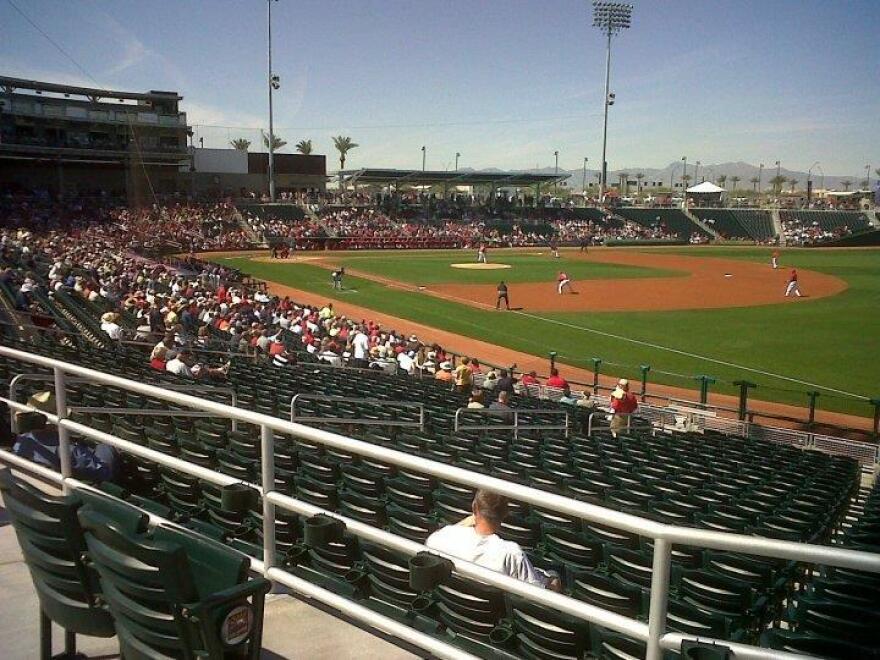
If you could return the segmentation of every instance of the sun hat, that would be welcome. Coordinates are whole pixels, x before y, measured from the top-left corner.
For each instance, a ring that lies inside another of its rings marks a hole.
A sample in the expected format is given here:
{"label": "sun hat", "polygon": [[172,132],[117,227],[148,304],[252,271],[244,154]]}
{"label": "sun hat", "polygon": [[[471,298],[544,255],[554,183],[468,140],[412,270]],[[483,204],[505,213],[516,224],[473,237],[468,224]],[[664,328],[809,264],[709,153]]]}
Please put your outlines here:
{"label": "sun hat", "polygon": [[439,365],[441,370],[447,371],[451,371],[452,370],[452,366],[451,362],[447,361],[443,362]]}

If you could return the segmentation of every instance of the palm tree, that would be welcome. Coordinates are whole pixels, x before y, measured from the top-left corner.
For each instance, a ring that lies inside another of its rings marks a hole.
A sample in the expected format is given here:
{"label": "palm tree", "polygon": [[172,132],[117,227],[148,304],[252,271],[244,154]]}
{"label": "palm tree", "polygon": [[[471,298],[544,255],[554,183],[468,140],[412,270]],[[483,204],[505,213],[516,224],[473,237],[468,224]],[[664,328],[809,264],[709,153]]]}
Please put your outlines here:
{"label": "palm tree", "polygon": [[795,178],[791,178],[787,180],[790,186],[790,190],[793,194],[795,192],[795,188],[798,182],[799,181]]}
{"label": "palm tree", "polygon": [[629,173],[623,172],[618,174],[619,182],[619,187],[620,191],[628,193],[628,187],[627,180],[628,182]]}
{"label": "palm tree", "polygon": [[759,177],[758,176],[754,176],[750,179],[750,183],[754,184],[753,185],[753,191],[757,193],[757,188],[760,181]]}
{"label": "palm tree", "polygon": [[248,151],[251,141],[244,138],[238,138],[231,141],[230,144],[234,149],[242,151]]}
{"label": "palm tree", "polygon": [[732,186],[731,191],[735,191],[737,189],[737,185],[741,178],[735,175],[731,177]]}
{"label": "palm tree", "polygon": [[302,140],[297,143],[295,148],[297,152],[303,155],[311,155],[313,148],[311,140]]}
{"label": "palm tree", "polygon": [[848,191],[852,184],[851,180],[846,179],[841,182],[841,184],[844,188],[845,191]]}
{"label": "palm tree", "polygon": [[786,177],[779,175],[773,177],[770,182],[773,187],[774,194],[779,194],[781,191],[783,186],[786,181]]}
{"label": "palm tree", "polygon": [[335,136],[333,139],[334,145],[340,155],[340,173],[339,171],[340,188],[342,184],[342,170],[344,170],[346,157],[348,151],[359,146],[358,144],[354,142],[350,137],[344,136]]}
{"label": "palm tree", "polygon": [[638,172],[635,176],[637,180],[638,193],[640,194],[642,190],[642,181],[645,177],[644,173]]}
{"label": "palm tree", "polygon": [[[273,152],[281,149],[288,144],[287,142],[278,136],[273,134],[272,147]],[[268,150],[269,146],[269,137],[267,133],[262,132],[263,142],[264,145]]]}
{"label": "palm tree", "polygon": [[718,176],[717,180],[719,184],[722,188],[723,188],[727,187],[725,185],[727,180],[727,176],[722,174]]}

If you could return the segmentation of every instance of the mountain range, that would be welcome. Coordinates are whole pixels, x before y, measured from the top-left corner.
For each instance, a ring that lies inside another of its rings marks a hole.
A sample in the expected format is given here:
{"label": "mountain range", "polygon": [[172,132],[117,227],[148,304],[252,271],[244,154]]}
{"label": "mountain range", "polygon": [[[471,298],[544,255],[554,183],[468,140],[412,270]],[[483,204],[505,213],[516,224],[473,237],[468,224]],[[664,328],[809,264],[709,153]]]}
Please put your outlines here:
{"label": "mountain range", "polygon": [[[696,163],[688,161],[687,172],[691,176],[690,186],[704,180],[718,183],[718,177],[727,176],[726,188],[730,191],[734,175],[739,178],[737,189],[753,189],[755,185],[750,182],[753,177],[759,177],[760,167],[743,161],[715,164],[701,164],[695,178]],[[630,181],[635,181],[638,173],[644,174],[643,182],[654,181],[662,182],[668,187],[671,179],[676,183],[681,183],[682,161],[675,161],[663,168],[635,167],[609,171],[608,180],[612,186],[618,183],[620,174],[627,173]],[[858,189],[865,178],[865,171],[850,176],[840,175],[823,175],[817,166],[811,173],[814,189],[832,189],[843,190],[845,180],[850,182],[849,190]],[[583,187],[583,169],[567,170],[560,168],[559,174],[569,176],[564,185],[572,189],[579,190]],[[781,167],[779,173],[788,180],[795,179],[797,183],[795,189],[805,190],[809,172],[793,170]],[[761,187],[765,190],[770,189],[770,181],[776,174],[776,166],[772,164],[766,164],[761,175]],[[586,171],[588,185],[598,183],[599,171],[588,167]],[[555,174],[555,167],[544,167],[539,169],[515,170],[521,172],[548,174]],[[498,168],[488,168],[477,170],[462,167],[462,171],[500,172]],[[872,188],[877,180],[877,176],[872,170],[871,175]],[[790,190],[791,185],[786,183],[783,190]]]}

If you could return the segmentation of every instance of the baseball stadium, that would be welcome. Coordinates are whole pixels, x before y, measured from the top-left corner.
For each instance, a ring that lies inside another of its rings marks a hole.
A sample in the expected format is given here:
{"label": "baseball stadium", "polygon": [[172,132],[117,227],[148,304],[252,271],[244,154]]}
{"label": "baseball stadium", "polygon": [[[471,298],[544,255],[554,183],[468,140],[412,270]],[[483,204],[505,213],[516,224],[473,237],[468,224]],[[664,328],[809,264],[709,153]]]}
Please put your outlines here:
{"label": "baseball stadium", "polygon": [[[880,173],[874,112],[880,87],[870,76],[844,86],[830,64],[877,52],[880,11],[870,2],[711,3],[712,20],[684,1],[513,3],[503,16],[495,7],[288,2],[121,4],[0,0],[0,23],[12,29],[0,47],[0,592],[0,646],[3,658],[252,659],[733,660],[880,659]],[[752,75],[770,60],[780,69],[773,87]],[[682,98],[706,112],[681,113]]]}

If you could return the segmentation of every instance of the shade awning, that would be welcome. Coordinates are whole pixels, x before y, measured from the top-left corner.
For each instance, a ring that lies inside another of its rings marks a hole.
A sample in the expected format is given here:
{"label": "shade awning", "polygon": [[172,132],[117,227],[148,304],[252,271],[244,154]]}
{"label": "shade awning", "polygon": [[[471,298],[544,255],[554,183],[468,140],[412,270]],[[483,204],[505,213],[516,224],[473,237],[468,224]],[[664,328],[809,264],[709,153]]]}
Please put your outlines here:
{"label": "shade awning", "polygon": [[724,189],[708,181],[705,181],[687,189],[686,192],[690,194],[716,194],[725,192]]}

